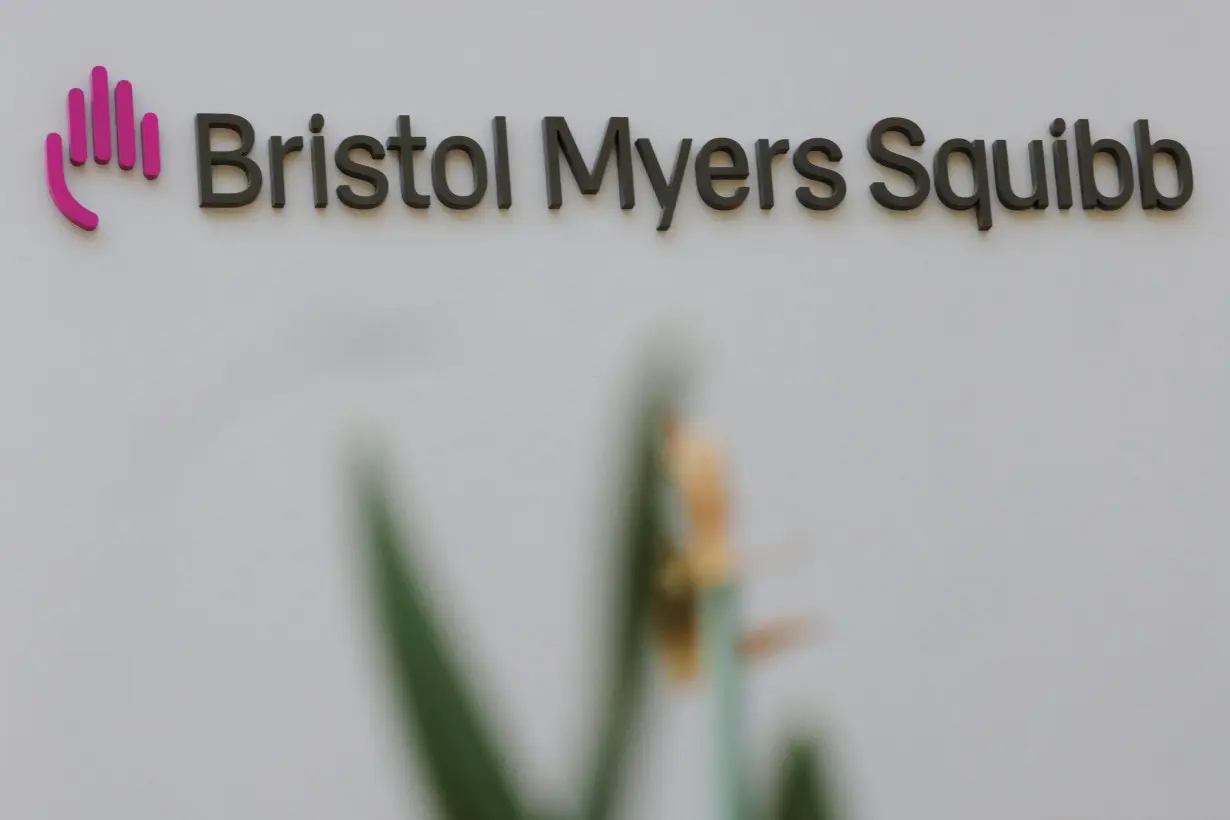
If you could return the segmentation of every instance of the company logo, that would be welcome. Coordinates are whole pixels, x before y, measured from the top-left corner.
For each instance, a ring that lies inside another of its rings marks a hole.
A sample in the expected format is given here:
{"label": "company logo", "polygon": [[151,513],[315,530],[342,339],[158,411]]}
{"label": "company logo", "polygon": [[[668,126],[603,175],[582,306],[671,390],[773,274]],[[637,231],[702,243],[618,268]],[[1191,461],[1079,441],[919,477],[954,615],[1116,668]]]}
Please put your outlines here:
{"label": "company logo", "polygon": [[[1008,140],[952,138],[941,141],[927,162],[920,152],[927,140],[922,127],[911,119],[892,115],[872,124],[865,141],[867,157],[888,178],[867,183],[866,191],[878,206],[893,211],[914,211],[933,197],[950,210],[970,213],[979,232],[992,230],[996,203],[1011,212],[1056,210],[1119,211],[1136,198],[1144,211],[1176,211],[1190,201],[1194,190],[1193,159],[1184,145],[1171,138],[1155,138],[1147,118],[1133,122],[1134,147],[1109,136],[1096,137],[1089,119],[1077,118],[1069,135],[1067,120],[1056,117],[1049,125],[1050,143],[1034,138],[1010,151]],[[421,211],[435,202],[453,211],[480,207],[492,181],[498,210],[511,209],[514,189],[507,118],[494,116],[487,149],[478,139],[461,135],[445,136],[428,152],[428,137],[412,128],[409,114],[395,115],[395,132],[383,139],[363,133],[338,138],[327,133],[325,115],[314,112],[307,121],[308,134],[259,136],[253,122],[235,113],[199,113],[195,115],[196,165],[200,208],[238,209],[255,205],[265,188],[271,209],[286,208],[290,191],[322,210],[334,199],[346,208],[364,210],[380,207],[398,191],[402,205]],[[713,211],[736,211],[754,201],[762,212],[775,208],[777,184],[788,180],[797,204],[810,212],[829,212],[842,205],[850,188],[845,151],[828,137],[758,139],[752,144],[721,136],[705,140],[680,139],[677,149],[636,135],[627,116],[610,117],[596,150],[584,151],[564,116],[541,118],[542,173],[548,210],[563,208],[565,180],[570,175],[581,195],[594,196],[608,179],[616,186],[621,210],[635,208],[638,166],[650,184],[660,213],[656,230],[669,231],[690,174],[699,203]],[[90,140],[96,165],[108,165],[112,157],[112,102],[107,70],[99,65],[91,71],[89,124],[84,91],[76,87],[68,93],[68,160],[77,167],[86,164]],[[88,232],[97,228],[99,217],[76,200],[67,187],[64,140],[55,132],[46,137],[46,174],[51,200],[69,221]],[[121,80],[114,89],[115,146],[120,169],[131,170],[136,164],[137,145],[132,84]],[[140,119],[143,176],[152,180],[160,174],[159,120],[149,112]],[[222,191],[215,186],[216,169],[236,170],[245,179],[241,190]],[[469,184],[448,178],[450,157],[469,166]],[[219,130],[238,138],[239,146],[223,148],[212,139]],[[1174,181],[1158,183],[1156,165],[1170,165]],[[1115,180],[1095,174],[1095,163],[1108,161]]]}
{"label": "company logo", "polygon": [[[88,128],[85,94],[81,88],[72,88],[67,97],[69,160],[74,166],[83,166],[87,160],[87,141],[92,142],[94,162],[99,165],[108,165],[112,158],[112,102],[108,74],[105,67],[97,66],[91,71],[90,94],[90,121],[93,128]],[[46,180],[50,197],[60,212],[71,222],[84,230],[91,231],[98,227],[99,216],[77,201],[68,188],[63,140],[59,133],[49,133],[45,141]],[[125,79],[116,84],[114,94],[115,150],[119,167],[126,171],[135,168],[137,148],[132,84]],[[146,113],[140,121],[142,170],[146,179],[155,179],[160,173],[159,123],[156,114]]]}

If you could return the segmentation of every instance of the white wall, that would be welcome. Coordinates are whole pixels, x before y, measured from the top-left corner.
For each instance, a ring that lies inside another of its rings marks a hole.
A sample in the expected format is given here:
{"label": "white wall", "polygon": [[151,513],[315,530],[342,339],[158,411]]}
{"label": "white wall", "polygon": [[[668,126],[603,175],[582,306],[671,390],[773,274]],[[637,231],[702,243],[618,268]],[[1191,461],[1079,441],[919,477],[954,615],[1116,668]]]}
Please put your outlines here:
{"label": "white wall", "polygon": [[[644,335],[666,325],[692,338],[705,364],[696,412],[725,433],[738,469],[740,533],[752,550],[807,535],[808,563],[750,588],[750,617],[816,611],[829,629],[824,642],[758,669],[751,683],[756,751],[762,760],[795,711],[809,712],[837,731],[859,816],[884,820],[1144,820],[1210,817],[1228,803],[1223,774],[1230,726],[1225,496],[1230,491],[1228,189],[1225,16],[1215,3],[809,3],[475,3],[257,4],[224,0],[182,9],[148,0],[61,4],[11,0],[0,14],[0,68],[5,73],[0,326],[0,816],[16,820],[425,817],[414,781],[409,799],[353,589],[340,466],[347,436],[368,426],[386,435],[433,551],[432,559],[492,676],[528,778],[557,793],[569,787],[589,705],[590,601],[598,587],[608,456],[621,389]],[[1009,139],[1017,162],[1054,117],[1090,117],[1096,134],[1130,142],[1135,118],[1189,148],[1197,193],[1174,217],[1146,217],[1135,201],[1112,218],[1051,210],[1032,219],[997,209],[988,234],[933,200],[909,217],[876,207],[866,186],[889,175],[866,158],[866,130],[888,115],[911,116],[928,132],[924,158],[946,137]],[[411,213],[395,197],[373,213],[311,209],[302,157],[283,213],[261,201],[241,214],[197,208],[192,117],[201,110],[241,113],[267,136],[305,134],[311,113],[326,114],[328,135],[389,134],[403,112],[434,142],[458,132],[489,142],[491,116],[508,116],[515,206]],[[638,166],[636,210],[620,213],[612,179],[591,202],[567,186],[562,211],[546,211],[539,120],[564,114],[588,152],[616,114],[672,156],[678,140],[830,137],[844,148],[848,198],[835,213],[813,216],[794,203],[788,162],[779,163],[776,209],[716,215],[685,189],[670,233],[658,235],[651,189]],[[70,170],[73,192],[103,215],[93,236],[69,226],[46,200],[40,164],[45,133],[64,128],[63,95],[98,63],[135,84],[138,111],[161,116],[165,172],[155,184],[108,167]],[[708,805],[704,702],[666,702],[633,817],[702,817]]]}

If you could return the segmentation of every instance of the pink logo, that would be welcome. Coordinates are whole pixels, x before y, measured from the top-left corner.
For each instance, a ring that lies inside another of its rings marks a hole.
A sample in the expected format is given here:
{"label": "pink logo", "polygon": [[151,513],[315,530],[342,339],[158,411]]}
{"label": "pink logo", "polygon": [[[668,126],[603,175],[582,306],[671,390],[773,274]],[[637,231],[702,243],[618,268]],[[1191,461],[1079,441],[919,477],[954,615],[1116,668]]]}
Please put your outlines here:
{"label": "pink logo", "polygon": [[[87,231],[95,230],[99,221],[98,216],[78,202],[69,190],[66,182],[63,140],[59,133],[49,133],[45,142],[47,184],[51,199],[62,214],[74,224]],[[94,161],[100,165],[110,164],[112,155],[111,104],[107,70],[100,65],[92,69],[90,109]],[[123,79],[116,86],[114,96],[116,128],[116,150],[119,168],[130,171],[136,163],[136,136],[132,84]],[[87,129],[85,95],[82,89],[74,88],[68,94],[67,105],[68,113],[69,159],[74,166],[81,166],[87,161]],[[160,174],[160,153],[158,119],[154,113],[146,113],[140,121],[142,173],[149,180],[155,179]]]}

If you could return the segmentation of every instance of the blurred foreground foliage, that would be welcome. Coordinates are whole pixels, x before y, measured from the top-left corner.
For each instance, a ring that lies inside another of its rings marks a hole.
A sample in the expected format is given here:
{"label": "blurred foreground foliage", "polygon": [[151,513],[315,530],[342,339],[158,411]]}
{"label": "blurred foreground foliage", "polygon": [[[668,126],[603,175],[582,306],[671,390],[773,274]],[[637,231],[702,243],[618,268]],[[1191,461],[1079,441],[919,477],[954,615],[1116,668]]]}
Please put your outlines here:
{"label": "blurred foreground foliage", "polygon": [[[441,820],[610,820],[618,815],[625,788],[627,765],[639,734],[652,654],[649,618],[654,584],[671,545],[659,495],[664,476],[659,457],[659,434],[681,395],[681,371],[662,356],[650,362],[639,378],[627,441],[621,504],[621,528],[613,552],[612,588],[615,592],[601,704],[573,819],[528,804],[487,717],[459,664],[460,655],[443,634],[416,557],[423,548],[416,535],[395,515],[389,481],[378,459],[368,456],[359,461],[356,476],[358,522],[371,603],[389,666],[392,693],[409,742],[425,772]],[[775,792],[761,813],[763,820],[837,820],[815,739],[806,738],[787,744]]]}

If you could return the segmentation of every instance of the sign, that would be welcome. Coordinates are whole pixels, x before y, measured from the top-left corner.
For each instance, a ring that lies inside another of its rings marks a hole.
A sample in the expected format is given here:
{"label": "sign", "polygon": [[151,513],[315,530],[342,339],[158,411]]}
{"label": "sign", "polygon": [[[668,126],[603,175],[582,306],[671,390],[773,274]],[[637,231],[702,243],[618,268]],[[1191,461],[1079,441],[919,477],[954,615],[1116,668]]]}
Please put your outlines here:
{"label": "sign", "polygon": [[[264,152],[257,152],[258,133],[250,119],[231,113],[199,113],[195,119],[196,157],[200,208],[239,208],[254,205],[267,189],[269,208],[282,209],[289,202],[287,177],[306,149],[311,201],[316,209],[328,207],[332,195],[343,207],[364,210],[380,207],[389,197],[393,175],[403,206],[426,210],[434,199],[447,208],[464,211],[481,205],[493,185],[497,209],[506,210],[513,206],[507,117],[494,116],[487,150],[476,138],[455,134],[436,141],[428,159],[430,183],[420,182],[419,153],[427,154],[428,137],[414,132],[409,114],[396,116],[394,133],[384,139],[360,133],[332,141],[325,136],[326,117],[316,112],[308,120],[308,136],[269,136]],[[1194,188],[1192,158],[1182,142],[1153,136],[1148,119],[1135,120],[1132,149],[1114,138],[1095,138],[1089,119],[1075,120],[1069,145],[1067,121],[1057,117],[1050,125],[1050,148],[1040,138],[1028,141],[1029,184],[1024,192],[1013,188],[1007,141],[949,138],[938,145],[928,165],[887,145],[889,134],[901,135],[915,149],[928,142],[920,123],[896,115],[879,120],[869,130],[865,149],[877,165],[910,183],[910,193],[896,195],[883,180],[869,183],[870,196],[883,208],[902,212],[920,207],[932,192],[947,209],[971,212],[979,232],[993,228],[993,199],[1010,211],[1072,209],[1077,199],[1084,210],[1117,211],[1137,195],[1141,209],[1175,211],[1190,201]],[[830,211],[842,205],[849,186],[839,167],[845,152],[833,139],[812,136],[797,141],[763,138],[748,147],[729,137],[708,138],[693,151],[694,139],[686,138],[668,149],[634,133],[629,117],[610,117],[600,147],[587,158],[563,116],[547,116],[540,121],[547,208],[562,208],[565,168],[583,195],[598,193],[613,162],[621,210],[635,208],[634,167],[638,164],[651,183],[659,212],[657,231],[670,230],[691,161],[696,195],[710,210],[733,211],[751,200],[751,180],[755,180],[757,207],[768,211],[776,206],[779,163],[788,161],[795,178],[792,193],[799,205],[811,211]],[[74,199],[66,184],[63,139],[53,132],[45,140],[48,190],[62,215],[86,231],[98,227],[98,217]],[[99,66],[93,69],[90,102],[95,163],[106,166],[111,160],[111,101],[106,68]],[[132,85],[122,80],[115,89],[114,106],[118,163],[123,170],[133,169],[136,156]],[[75,88],[68,94],[69,162],[77,167],[87,162],[85,92]],[[151,180],[160,174],[159,125],[155,114],[145,114],[140,123],[143,172]],[[455,191],[448,179],[445,165],[452,154],[463,155],[472,173],[469,188]],[[1154,168],[1159,158],[1172,162],[1179,183],[1173,194],[1159,191]],[[239,191],[217,191],[215,168],[236,168],[246,180]],[[1099,187],[1093,168],[1099,154],[1113,161],[1117,184],[1107,191]],[[220,130],[239,138],[237,148],[219,148],[213,139]],[[969,171],[954,171],[955,158],[964,159]],[[329,162],[345,182],[332,184]]]}

